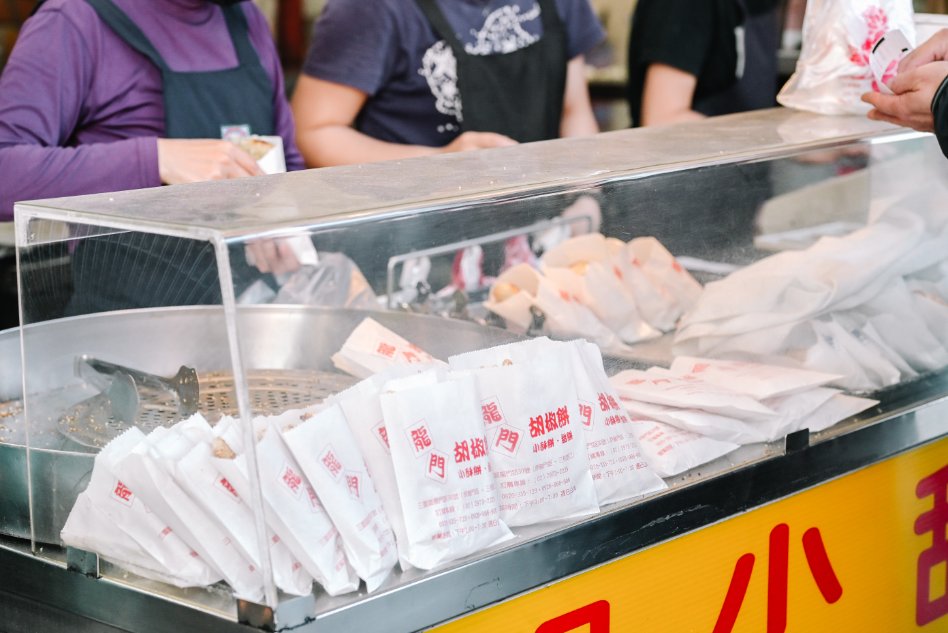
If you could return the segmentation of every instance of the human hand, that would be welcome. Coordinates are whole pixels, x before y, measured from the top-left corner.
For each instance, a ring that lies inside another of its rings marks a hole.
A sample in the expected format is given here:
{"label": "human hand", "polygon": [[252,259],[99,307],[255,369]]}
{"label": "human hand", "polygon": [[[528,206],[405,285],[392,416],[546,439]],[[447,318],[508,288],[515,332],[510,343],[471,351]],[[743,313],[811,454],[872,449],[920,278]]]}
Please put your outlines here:
{"label": "human hand", "polygon": [[270,273],[277,275],[294,272],[300,268],[300,264],[289,242],[281,239],[266,239],[250,242],[246,246],[246,256],[249,263],[254,266],[262,273]]}
{"label": "human hand", "polygon": [[480,149],[484,149],[517,145],[516,141],[506,136],[500,134],[489,132],[481,132],[469,131],[461,134],[450,143],[439,150],[442,153],[449,153]]}
{"label": "human hand", "polygon": [[263,175],[265,174],[248,153],[233,143],[223,140],[201,139],[158,139],[158,152],[159,174],[162,182],[166,184],[175,184]]}
{"label": "human hand", "polygon": [[948,29],[942,29],[904,57],[899,64],[898,73],[907,72],[933,62],[939,62],[948,60]]}
{"label": "human hand", "polygon": [[906,72],[901,72],[888,84],[894,95],[888,95],[872,92],[863,94],[861,99],[874,107],[868,114],[869,119],[883,121],[925,132],[932,132],[934,128],[932,109],[932,101],[937,90],[948,75],[948,62],[933,62]]}

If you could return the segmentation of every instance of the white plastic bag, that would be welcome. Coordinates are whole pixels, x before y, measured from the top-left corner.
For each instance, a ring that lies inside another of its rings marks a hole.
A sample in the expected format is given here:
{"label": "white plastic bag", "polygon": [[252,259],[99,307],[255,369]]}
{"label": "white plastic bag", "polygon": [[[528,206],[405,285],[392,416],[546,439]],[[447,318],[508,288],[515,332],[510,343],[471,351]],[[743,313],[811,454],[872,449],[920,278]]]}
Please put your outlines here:
{"label": "white plastic bag", "polygon": [[912,0],[808,0],[803,28],[803,45],[794,75],[779,93],[778,100],[784,106],[826,114],[863,114],[871,107],[859,100],[862,93],[878,89],[870,65],[870,57],[873,45],[889,30],[900,29],[911,44],[915,45],[915,30]]}
{"label": "white plastic bag", "polygon": [[421,376],[389,381],[380,399],[389,439],[408,538],[407,558],[411,564],[422,569],[430,569],[446,562],[466,556],[513,537],[508,528],[500,519],[500,499],[490,469],[485,431],[474,378],[470,376],[440,377],[441,372],[434,370]]}
{"label": "white plastic bag", "polygon": [[747,395],[705,382],[691,375],[676,376],[668,372],[658,372],[653,368],[647,372],[636,370],[626,370],[612,377],[611,382],[621,396],[628,399],[674,407],[689,409],[697,409],[746,420],[755,419],[766,419],[776,415],[775,411]]}

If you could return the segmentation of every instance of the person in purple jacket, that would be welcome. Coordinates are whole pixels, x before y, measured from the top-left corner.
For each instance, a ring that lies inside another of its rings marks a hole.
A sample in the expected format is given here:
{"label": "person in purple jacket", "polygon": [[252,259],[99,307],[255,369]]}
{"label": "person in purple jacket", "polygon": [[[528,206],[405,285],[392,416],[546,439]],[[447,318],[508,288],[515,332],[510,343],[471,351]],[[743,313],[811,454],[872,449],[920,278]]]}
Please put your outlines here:
{"label": "person in purple jacket", "polygon": [[589,99],[583,57],[605,37],[588,0],[329,0],[313,29],[312,44],[292,99],[301,151],[310,167],[409,157],[596,133],[598,129]]}
{"label": "person in purple jacket", "polygon": [[[285,98],[281,66],[264,17],[252,3],[228,0],[48,0],[26,23],[0,79],[0,220],[11,219],[14,201],[142,188],[170,184],[261,175],[253,157],[221,137],[224,127],[240,126],[254,134],[282,136],[288,170],[303,168],[295,142],[292,116]],[[73,256],[73,276],[76,292],[70,312],[137,307],[219,302],[215,257],[208,244],[155,236],[121,235],[82,241]],[[278,272],[294,264],[286,251],[271,243],[266,252],[254,253],[260,270]]]}

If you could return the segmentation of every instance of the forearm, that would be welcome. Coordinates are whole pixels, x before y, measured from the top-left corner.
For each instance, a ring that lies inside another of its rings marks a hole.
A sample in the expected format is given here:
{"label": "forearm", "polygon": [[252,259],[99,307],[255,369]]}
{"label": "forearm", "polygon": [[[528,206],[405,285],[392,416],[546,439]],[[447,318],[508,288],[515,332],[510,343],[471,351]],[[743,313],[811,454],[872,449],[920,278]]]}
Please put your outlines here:
{"label": "forearm", "polygon": [[109,143],[93,144],[69,148],[24,144],[8,145],[0,148],[0,220],[12,219],[14,202],[26,200],[107,192],[156,186],[160,186],[156,138],[142,137]]}
{"label": "forearm", "polygon": [[560,126],[560,137],[569,137],[593,135],[600,131],[592,108],[586,76],[586,67],[583,55],[571,60],[567,67],[567,75]]}
{"label": "forearm", "polygon": [[348,126],[340,125],[328,125],[313,129],[301,130],[298,136],[298,145],[307,165],[311,167],[320,167],[364,163],[424,156],[439,153],[439,148],[386,142],[372,138]]}

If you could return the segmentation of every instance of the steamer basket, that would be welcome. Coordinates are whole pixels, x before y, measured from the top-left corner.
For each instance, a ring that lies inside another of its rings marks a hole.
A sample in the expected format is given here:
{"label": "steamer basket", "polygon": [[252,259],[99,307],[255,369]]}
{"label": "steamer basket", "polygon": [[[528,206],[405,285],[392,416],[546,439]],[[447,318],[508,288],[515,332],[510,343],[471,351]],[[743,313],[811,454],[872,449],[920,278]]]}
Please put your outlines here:
{"label": "steamer basket", "polygon": [[[224,314],[222,307],[192,306],[107,313],[44,322],[23,328],[27,390],[37,396],[28,398],[35,539],[42,543],[60,544],[59,533],[79,493],[86,487],[97,449],[95,433],[80,443],[66,437],[59,426],[75,405],[98,393],[74,376],[73,360],[82,353],[159,375],[173,375],[181,364],[196,369],[201,379],[202,411],[213,419],[224,413],[236,413]],[[254,413],[271,413],[318,400],[351,384],[355,380],[334,370],[330,359],[361,320],[370,316],[438,358],[519,340],[517,334],[468,322],[400,312],[375,312],[296,306],[239,306],[236,320]],[[26,420],[21,401],[20,329],[0,331],[0,490],[0,533],[19,538],[30,538],[29,503],[26,461]],[[177,421],[170,404],[162,402],[160,394],[146,402],[138,423],[146,429]]]}

